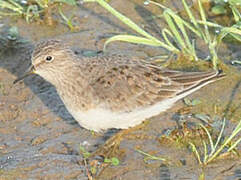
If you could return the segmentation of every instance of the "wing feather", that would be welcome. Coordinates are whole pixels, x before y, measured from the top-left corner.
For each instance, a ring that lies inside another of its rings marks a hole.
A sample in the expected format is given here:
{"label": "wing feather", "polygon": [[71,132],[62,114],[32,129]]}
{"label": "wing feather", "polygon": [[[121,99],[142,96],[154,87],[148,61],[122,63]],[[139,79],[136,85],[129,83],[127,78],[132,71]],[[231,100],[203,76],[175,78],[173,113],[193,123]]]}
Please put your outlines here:
{"label": "wing feather", "polygon": [[204,82],[208,81],[209,79],[213,79],[217,76],[218,72],[214,71],[204,72],[183,72],[165,69],[152,65],[146,64],[141,61],[134,61],[127,59],[123,59],[123,56],[118,62],[118,59],[114,61],[102,58],[98,59],[100,61],[105,61],[100,63],[103,67],[99,68],[98,72],[94,73],[91,83],[91,87],[95,90],[96,98],[100,100],[99,102],[105,102],[100,105],[106,106],[113,111],[130,111],[136,108],[140,108],[152,105],[164,99],[172,98],[197,86]]}

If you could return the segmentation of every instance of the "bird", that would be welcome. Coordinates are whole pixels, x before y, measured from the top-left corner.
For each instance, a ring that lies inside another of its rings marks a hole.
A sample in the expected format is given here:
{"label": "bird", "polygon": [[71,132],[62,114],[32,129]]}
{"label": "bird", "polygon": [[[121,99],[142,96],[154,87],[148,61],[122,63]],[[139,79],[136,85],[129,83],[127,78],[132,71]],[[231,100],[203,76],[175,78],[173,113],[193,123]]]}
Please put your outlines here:
{"label": "bird", "polygon": [[54,86],[67,109],[77,122],[83,127],[91,131],[99,132],[110,129],[127,129],[139,125],[145,120],[161,113],[173,106],[177,101],[198,90],[208,84],[224,77],[225,75],[221,70],[212,70],[204,72],[185,72],[167,69],[147,62],[141,59],[116,54],[112,55],[100,55],[92,57],[77,56],[69,46],[61,40],[52,39],[39,42],[33,51],[31,59],[32,63],[28,70],[19,78],[14,81],[14,84],[32,74],[36,74],[48,81]]}

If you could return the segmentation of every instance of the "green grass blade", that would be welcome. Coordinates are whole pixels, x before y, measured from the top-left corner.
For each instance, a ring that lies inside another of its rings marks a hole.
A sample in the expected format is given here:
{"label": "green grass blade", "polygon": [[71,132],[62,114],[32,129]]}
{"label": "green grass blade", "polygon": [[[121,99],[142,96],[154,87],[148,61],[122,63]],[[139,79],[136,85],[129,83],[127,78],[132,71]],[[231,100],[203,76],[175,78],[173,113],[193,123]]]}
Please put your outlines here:
{"label": "green grass blade", "polygon": [[211,152],[214,151],[214,147],[212,138],[209,132],[205,126],[201,124],[200,125],[205,131],[208,136],[208,137],[210,144],[211,148]]}
{"label": "green grass blade", "polygon": [[182,19],[184,26],[185,24],[185,28],[186,27],[194,33],[199,37],[202,38],[202,34],[200,32],[187,22],[183,20]]}
{"label": "green grass blade", "polygon": [[190,20],[194,25],[198,30],[200,28],[197,22],[195,17],[193,15],[185,0],[182,0],[182,5],[183,3],[184,8],[188,15]]}
{"label": "green grass blade", "polygon": [[235,140],[235,143],[230,147],[229,148],[227,151],[228,152],[232,151],[239,143],[240,143],[241,139],[240,137],[236,142]]}
{"label": "green grass blade", "polygon": [[188,36],[183,24],[183,22],[181,18],[177,16],[178,17],[174,18],[174,20],[181,32],[184,38],[186,43],[184,44],[187,44],[188,48],[192,47],[191,46],[191,44]]}
{"label": "green grass blade", "polygon": [[219,35],[217,37],[217,42],[219,45],[222,41],[224,37],[228,35],[228,32],[223,32],[219,33]]}
{"label": "green grass blade", "polygon": [[107,45],[111,42],[116,41],[123,41],[132,43],[141,44],[155,46],[162,46],[162,43],[157,42],[143,37],[140,37],[132,35],[118,35],[114,36],[110,38],[105,42],[104,46],[104,50],[105,50]]}
{"label": "green grass blade", "polygon": [[200,24],[205,25],[216,28],[224,28],[220,25],[212,22],[207,21],[200,20],[196,21]]}
{"label": "green grass blade", "polygon": [[181,32],[183,37],[184,37],[185,41],[186,46],[187,44],[187,48],[188,54],[190,54],[197,59],[196,57],[197,57],[194,50],[193,51],[193,46],[191,42],[190,41],[189,37],[183,24],[183,22],[181,18],[179,17],[174,19],[177,25]]}
{"label": "green grass blade", "polygon": [[48,7],[48,6],[47,2],[43,2],[42,0],[35,0],[36,3],[42,8],[43,8],[43,9]]}
{"label": "green grass blade", "polygon": [[208,159],[207,163],[210,162],[217,157],[220,152],[224,149],[226,145],[230,143],[231,141],[237,134],[238,133],[241,131],[241,121],[240,121],[232,133],[229,137],[229,138],[225,140],[225,141],[215,153]]}
{"label": "green grass blade", "polygon": [[[218,58],[215,48],[216,48],[217,41],[216,43],[216,39],[215,37],[212,43],[211,37],[210,35],[208,26],[207,26],[205,22],[204,26],[204,30],[205,38],[207,42],[206,43],[208,44],[210,53],[212,56],[212,60],[213,68],[217,70]],[[202,21],[207,22],[205,12],[203,8],[202,4],[200,0],[198,0],[199,11],[201,16]]]}
{"label": "green grass blade", "polygon": [[76,5],[76,1],[74,0],[53,0],[53,2],[62,3],[68,4],[73,6]]}
{"label": "green grass blade", "polygon": [[241,41],[241,30],[235,27],[235,25],[232,27],[228,27],[222,28],[220,33],[218,37],[218,42],[220,42],[225,36],[229,34],[236,39],[236,40]]}
{"label": "green grass blade", "polygon": [[240,21],[241,19],[241,15],[239,11],[234,5],[230,5],[230,7],[232,11],[232,13],[234,17],[234,19],[236,23]]}
{"label": "green grass blade", "polygon": [[148,158],[152,160],[156,160],[167,161],[166,159],[159,157],[151,155],[142,151],[138,149],[136,149],[136,151],[148,157]]}
{"label": "green grass blade", "polygon": [[[171,10],[170,9],[166,9],[163,14],[165,19],[169,26],[169,27],[174,35],[172,36],[180,46],[184,52],[193,56],[196,60],[198,59],[196,53],[195,49],[195,45],[190,41],[188,34],[185,27],[186,27],[196,34],[196,35],[201,36],[199,32],[193,27],[177,15]],[[169,43],[166,39],[165,37],[163,38]],[[177,28],[178,26],[178,30]]]}
{"label": "green grass blade", "polygon": [[1,12],[0,10],[0,15],[5,16],[19,16],[21,14],[17,13],[11,13]]}
{"label": "green grass blade", "polygon": [[217,70],[218,58],[218,56],[216,52],[216,47],[218,43],[216,36],[214,36],[213,42],[209,43],[209,49],[210,53],[212,56],[212,61],[213,67],[216,71]]}
{"label": "green grass blade", "polygon": [[240,120],[237,126],[236,126],[232,134],[231,135],[231,136],[235,136],[241,129],[241,122]]}
{"label": "green grass blade", "polygon": [[226,27],[221,30],[223,32],[233,33],[234,34],[241,35],[241,30],[237,28],[233,27]]}
{"label": "green grass blade", "polygon": [[200,33],[197,33],[201,35],[200,36],[204,39],[205,43],[206,41],[205,37],[206,38],[203,33],[201,28],[198,23],[196,19],[193,15],[185,0],[182,0],[183,5],[185,9],[185,10],[187,13],[191,22],[192,22],[195,28],[192,29],[195,29],[196,32],[196,30]]}
{"label": "green grass blade", "polygon": [[202,164],[200,157],[200,154],[198,152],[196,147],[193,143],[189,142],[189,146],[190,145],[193,152],[197,159],[200,165],[201,164]]}
{"label": "green grass blade", "polygon": [[117,11],[113,8],[106,2],[103,0],[98,0],[92,1],[84,0],[84,2],[96,2],[106,9],[107,10],[112,14],[115,16],[125,24],[131,28],[138,33],[147,38],[158,43],[162,44],[162,48],[163,47],[170,51],[175,51],[175,49],[173,49],[169,46],[160,41],[156,38],[152,36],[142,29],[136,24],[131,20]]}
{"label": "green grass blade", "polygon": [[[179,17],[180,19],[180,16],[179,16],[172,10],[156,2],[152,1],[148,1],[149,3],[154,4],[164,9],[164,10],[168,10],[170,14],[173,18]],[[198,30],[190,25],[190,24],[182,19],[182,23],[187,27],[193,32],[200,37],[202,37],[202,36],[199,31],[200,30]],[[191,11],[189,9],[187,10]],[[189,8],[188,6],[186,7]],[[163,15],[162,16],[163,18]]]}
{"label": "green grass blade", "polygon": [[9,2],[19,9],[23,10],[23,7],[19,4],[13,0],[8,0]]}
{"label": "green grass blade", "polygon": [[30,23],[30,19],[32,15],[31,16],[32,6],[31,5],[27,7],[27,9],[25,17],[27,23]]}
{"label": "green grass blade", "polygon": [[205,180],[205,173],[203,171],[198,178],[198,180]]}
{"label": "green grass blade", "polygon": [[163,5],[154,1],[148,0],[147,0],[148,2],[148,3],[156,5],[163,9],[167,9],[168,8]]}
{"label": "green grass blade", "polygon": [[221,138],[223,134],[223,133],[226,123],[225,124],[226,120],[224,117],[224,121],[223,119],[221,130],[218,137],[216,142],[214,146],[214,151],[211,151],[210,156],[212,156],[212,155],[215,151],[220,142]]}
{"label": "green grass blade", "polygon": [[[207,21],[206,18],[205,12],[203,8],[202,4],[200,0],[198,0],[199,11],[201,16],[202,21],[206,22]],[[204,26],[205,38],[207,39],[207,43],[211,43],[211,38],[209,32],[208,27],[205,23]]]}
{"label": "green grass blade", "polygon": [[[167,36],[168,35],[172,38],[174,39],[174,37],[172,33],[170,32],[171,31],[165,28],[162,30],[162,35],[166,43],[174,49],[176,48],[173,44],[173,42],[172,44]],[[175,50],[180,51],[178,49]]]}
{"label": "green grass blade", "polygon": [[231,33],[230,35],[235,39],[239,41],[241,41],[241,36],[240,35],[236,35]]}
{"label": "green grass blade", "polygon": [[70,31],[74,32],[72,31],[74,31],[74,27],[72,23],[71,18],[67,18],[64,14],[62,10],[61,6],[60,4],[58,8],[59,12],[59,13],[63,19],[70,29]]}
{"label": "green grass blade", "polygon": [[11,3],[0,0],[0,6],[2,9],[6,9],[5,8],[16,12],[20,14],[20,15],[23,14],[23,9],[20,5],[21,8],[19,8],[19,7],[12,4]]}
{"label": "green grass blade", "polygon": [[195,39],[193,39],[192,42],[192,47],[193,53],[195,56],[194,57],[197,62],[198,58],[196,52],[195,43]]}
{"label": "green grass blade", "polygon": [[185,43],[182,38],[173,21],[171,15],[170,17],[170,12],[169,10],[165,10],[163,14],[166,21],[174,36],[176,40],[176,41],[185,52],[187,48]]}

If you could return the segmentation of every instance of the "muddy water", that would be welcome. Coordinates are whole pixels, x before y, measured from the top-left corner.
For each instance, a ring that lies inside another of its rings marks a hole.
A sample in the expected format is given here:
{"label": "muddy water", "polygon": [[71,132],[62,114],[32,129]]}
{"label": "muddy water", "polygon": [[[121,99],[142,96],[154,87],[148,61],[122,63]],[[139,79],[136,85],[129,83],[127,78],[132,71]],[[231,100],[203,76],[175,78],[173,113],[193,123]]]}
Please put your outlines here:
{"label": "muddy water", "polygon": [[[103,47],[103,38],[118,33],[132,32],[104,10],[95,4],[87,4],[77,8],[75,22],[79,27],[79,31],[71,33],[65,25],[59,23],[54,27],[49,27],[35,23],[29,24],[20,19],[8,21],[2,20],[0,44],[0,159],[0,179],[88,179],[86,172],[86,167],[83,161],[83,157],[79,150],[80,144],[88,150],[93,151],[114,133],[93,134],[79,126],[65,108],[53,86],[37,75],[27,78],[21,83],[15,85],[11,83],[26,70],[30,63],[30,54],[36,41],[46,38],[58,38],[68,42],[76,53],[80,55],[90,50],[94,51],[99,50]],[[98,179],[197,179],[204,172],[206,179],[239,179],[241,175],[241,162],[236,156],[218,160],[204,168],[199,165],[190,150],[179,144],[171,142],[163,143],[157,140],[166,130],[176,128],[176,113],[185,105],[179,101],[176,106],[162,114],[149,120],[146,125],[123,139],[120,147],[123,153],[120,157],[121,163],[117,166],[106,166],[99,174]],[[226,65],[227,78],[206,87],[190,96],[192,98],[198,98],[202,103],[194,107],[189,114],[194,113],[201,113],[220,118],[226,115],[229,127],[225,133],[229,134],[235,124],[240,119],[241,111],[241,86],[240,67],[230,65],[229,60],[241,57],[241,46],[227,45],[221,45],[220,52]],[[153,20],[149,18],[152,12],[158,13],[158,9],[144,8],[140,2],[136,1],[112,1],[112,5],[137,22],[141,22],[147,30],[157,34],[163,21]],[[118,53],[141,58],[163,54],[165,50],[150,47],[120,43],[114,43],[108,46],[108,53]],[[144,156],[136,151],[137,149],[170,159],[172,163],[166,163],[162,161],[143,161]],[[7,31],[11,25],[17,26],[19,30],[19,36],[16,41],[7,40]],[[184,117],[190,122],[196,121],[188,115]]]}

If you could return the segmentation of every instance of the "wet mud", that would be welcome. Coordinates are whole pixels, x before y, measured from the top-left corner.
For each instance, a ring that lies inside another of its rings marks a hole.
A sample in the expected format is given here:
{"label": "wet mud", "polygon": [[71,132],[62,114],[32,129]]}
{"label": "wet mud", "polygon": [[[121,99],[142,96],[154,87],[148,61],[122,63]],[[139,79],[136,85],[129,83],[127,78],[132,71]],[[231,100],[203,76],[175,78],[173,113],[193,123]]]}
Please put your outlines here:
{"label": "wet mud", "polygon": [[[22,19],[4,19],[0,20],[1,25],[0,32],[0,180],[17,179],[88,179],[86,168],[91,169],[90,160],[85,163],[83,155],[80,151],[80,145],[90,152],[95,150],[116,132],[112,131],[104,133],[95,134],[79,126],[66,109],[53,86],[37,75],[32,76],[17,84],[13,85],[13,81],[25,71],[30,64],[31,53],[36,42],[43,39],[57,38],[67,42],[79,56],[102,50],[105,39],[115,34],[133,32],[96,4],[91,3],[83,5],[79,5],[75,13],[75,22],[79,30],[71,33],[64,24],[59,23],[52,27],[46,26],[36,23],[28,24]],[[203,172],[206,179],[239,179],[241,175],[241,162],[237,155],[218,159],[205,167],[200,166],[190,149],[174,141],[164,143],[159,139],[167,130],[178,129],[177,119],[180,119],[180,110],[187,106],[180,100],[174,107],[156,117],[149,119],[141,129],[132,132],[123,139],[120,146],[120,163],[117,167],[112,165],[102,166],[100,162],[96,179],[112,180],[117,179],[131,180],[136,179],[198,179]],[[192,99],[199,99],[202,104],[195,105],[182,116],[190,124],[199,122],[191,115],[199,113],[206,114],[214,120],[216,116],[220,121],[224,117],[228,119],[226,134],[230,134],[235,124],[241,120],[241,66],[231,66],[230,60],[241,58],[241,50],[240,45],[222,44],[220,52],[227,77],[205,87],[188,97]],[[160,29],[164,24],[159,20],[149,18],[153,13],[157,13],[159,9],[153,9],[143,6],[140,1],[119,1],[111,1],[111,5],[136,22],[142,24],[145,29],[158,36]],[[166,53],[163,49],[125,43],[115,42],[108,46],[107,53],[119,53],[144,59]],[[151,160],[144,161],[144,156],[136,150],[139,149],[153,155],[160,156],[170,159],[172,163],[167,163],[163,161]],[[19,34],[16,40],[8,40],[8,31],[11,26],[18,26]],[[175,62],[169,66],[176,69],[183,69],[180,62]],[[193,70],[196,64],[190,65],[185,69]],[[204,66],[197,68],[202,70],[209,67]],[[70,13],[71,9],[65,9]]]}

